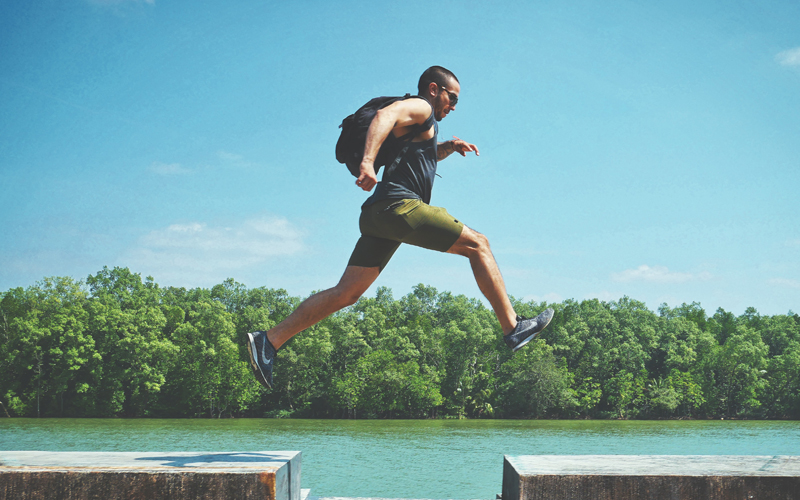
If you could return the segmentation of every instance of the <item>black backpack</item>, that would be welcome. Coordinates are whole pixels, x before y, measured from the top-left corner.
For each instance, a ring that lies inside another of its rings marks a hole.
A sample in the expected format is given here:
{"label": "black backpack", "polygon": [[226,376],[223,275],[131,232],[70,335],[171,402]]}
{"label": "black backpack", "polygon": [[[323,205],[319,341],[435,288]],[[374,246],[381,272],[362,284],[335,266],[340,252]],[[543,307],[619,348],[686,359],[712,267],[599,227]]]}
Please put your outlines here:
{"label": "black backpack", "polygon": [[[368,129],[378,110],[383,108],[397,101],[412,98],[411,93],[401,97],[377,97],[372,99],[352,114],[346,117],[340,126],[342,130],[336,145],[336,158],[339,163],[345,164],[352,175],[356,177],[360,177],[360,165],[363,157]],[[374,163],[376,175],[381,166],[392,164],[389,171],[400,161],[408,148],[409,144],[405,145],[396,156],[392,156],[384,141]],[[423,125],[417,125],[412,131],[397,140],[410,142],[412,138],[422,132]]]}

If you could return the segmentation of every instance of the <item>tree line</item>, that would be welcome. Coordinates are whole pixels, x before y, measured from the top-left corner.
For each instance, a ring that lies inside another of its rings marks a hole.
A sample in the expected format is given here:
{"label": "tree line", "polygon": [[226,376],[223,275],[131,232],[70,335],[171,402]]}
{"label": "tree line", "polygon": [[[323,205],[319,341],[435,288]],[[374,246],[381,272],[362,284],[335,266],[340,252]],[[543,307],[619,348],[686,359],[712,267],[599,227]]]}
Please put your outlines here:
{"label": "tree line", "polygon": [[697,302],[670,309],[665,303],[654,313],[641,302],[625,297],[617,301],[569,300],[553,304],[512,301],[519,314],[532,317],[549,306],[556,310],[555,318],[539,339],[513,355],[503,342],[501,329],[492,311],[478,300],[420,285],[398,300],[385,286],[292,339],[277,354],[274,390],[266,391],[253,379],[245,345],[245,332],[268,329],[288,315],[301,301],[281,289],[249,288],[230,279],[209,289],[164,287],[125,268],[106,268],[82,282],[68,277],[47,278],[30,287],[0,292],[0,414],[5,416],[50,417],[206,417],[439,418],[800,418],[800,315],[761,316],[751,307],[739,317],[720,308],[710,317]]}

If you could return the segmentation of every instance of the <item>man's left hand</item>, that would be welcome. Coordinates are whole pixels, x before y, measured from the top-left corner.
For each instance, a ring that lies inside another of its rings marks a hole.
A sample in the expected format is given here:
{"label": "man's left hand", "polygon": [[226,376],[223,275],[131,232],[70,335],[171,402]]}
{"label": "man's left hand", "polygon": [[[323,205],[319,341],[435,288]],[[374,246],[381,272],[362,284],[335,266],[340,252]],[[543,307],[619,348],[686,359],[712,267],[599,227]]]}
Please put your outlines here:
{"label": "man's left hand", "polygon": [[455,136],[453,136],[454,140],[452,142],[454,151],[465,157],[467,152],[474,152],[478,156],[480,155],[477,146],[473,144],[466,142]]}

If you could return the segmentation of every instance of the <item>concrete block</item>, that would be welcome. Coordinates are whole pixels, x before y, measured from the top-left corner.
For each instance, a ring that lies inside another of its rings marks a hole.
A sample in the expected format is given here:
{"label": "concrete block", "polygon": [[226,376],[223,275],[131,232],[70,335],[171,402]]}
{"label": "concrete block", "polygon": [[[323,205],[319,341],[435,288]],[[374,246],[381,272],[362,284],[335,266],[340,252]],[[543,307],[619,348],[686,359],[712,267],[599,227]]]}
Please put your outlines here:
{"label": "concrete block", "polygon": [[32,451],[0,451],[0,500],[24,500],[31,499],[66,500],[112,499],[172,500],[197,499],[210,500],[249,499],[270,500],[300,500],[301,451],[218,452],[54,452]]}
{"label": "concrete block", "polygon": [[502,500],[796,500],[800,499],[800,456],[749,456],[567,455],[537,455],[533,456],[506,456],[504,462]]}

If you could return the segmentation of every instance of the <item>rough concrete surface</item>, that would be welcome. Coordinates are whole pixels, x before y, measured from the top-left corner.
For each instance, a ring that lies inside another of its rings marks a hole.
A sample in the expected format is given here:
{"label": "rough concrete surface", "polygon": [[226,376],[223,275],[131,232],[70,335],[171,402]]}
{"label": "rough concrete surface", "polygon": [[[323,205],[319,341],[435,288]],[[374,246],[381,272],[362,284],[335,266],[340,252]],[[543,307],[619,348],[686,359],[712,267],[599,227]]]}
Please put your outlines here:
{"label": "rough concrete surface", "polygon": [[218,452],[177,452],[163,453],[135,452],[74,452],[0,451],[0,500],[22,499],[82,500],[95,499],[147,499],[187,499],[300,500],[301,453],[294,451]]}
{"label": "rough concrete surface", "polygon": [[539,455],[535,456],[505,456],[502,500],[734,500],[800,500],[800,456],[693,456],[599,455]]}

